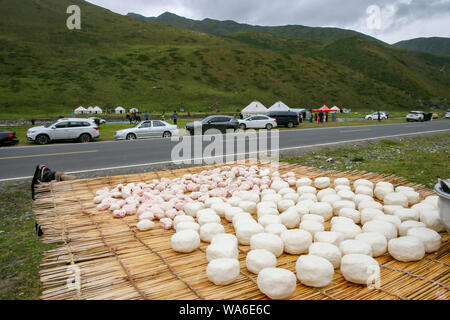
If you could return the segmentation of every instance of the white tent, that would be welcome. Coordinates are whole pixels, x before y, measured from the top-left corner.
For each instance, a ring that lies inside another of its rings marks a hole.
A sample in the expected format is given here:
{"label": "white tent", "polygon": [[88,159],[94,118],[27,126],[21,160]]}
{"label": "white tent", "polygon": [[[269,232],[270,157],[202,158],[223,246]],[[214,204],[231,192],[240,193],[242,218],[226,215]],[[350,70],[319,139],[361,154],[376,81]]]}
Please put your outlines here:
{"label": "white tent", "polygon": [[290,109],[287,105],[280,101],[278,102],[277,102],[269,108],[269,111],[290,111]]}
{"label": "white tent", "polygon": [[268,111],[268,109],[261,103],[257,101],[254,101],[245,108],[241,112],[244,117],[246,117],[254,115],[262,115],[267,113]]}
{"label": "white tent", "polygon": [[93,108],[93,113],[96,114],[102,114],[103,112],[101,108],[97,106]]}
{"label": "white tent", "polygon": [[87,108],[87,113],[91,114],[94,113],[94,108],[91,106]]}
{"label": "white tent", "polygon": [[84,114],[88,112],[86,108],[85,110],[85,108],[81,106],[77,108],[74,111],[74,113],[78,115],[80,114]]}
{"label": "white tent", "polygon": [[131,108],[130,111],[130,113],[137,113],[140,111],[136,108]]}
{"label": "white tent", "polygon": [[337,106],[333,106],[333,107],[329,109],[334,110],[336,110],[334,111],[340,112],[340,110]]}
{"label": "white tent", "polygon": [[115,113],[118,114],[122,114],[126,113],[126,111],[123,107],[119,106],[115,109]]}

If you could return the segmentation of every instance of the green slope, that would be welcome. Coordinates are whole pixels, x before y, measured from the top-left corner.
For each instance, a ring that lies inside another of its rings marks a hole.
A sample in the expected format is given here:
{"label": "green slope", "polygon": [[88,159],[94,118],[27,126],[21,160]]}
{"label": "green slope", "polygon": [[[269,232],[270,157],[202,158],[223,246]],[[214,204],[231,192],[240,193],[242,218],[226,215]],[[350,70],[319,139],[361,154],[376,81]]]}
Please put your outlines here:
{"label": "green slope", "polygon": [[450,38],[434,37],[429,38],[418,38],[399,42],[393,45],[400,48],[420,51],[437,54],[441,54],[450,55]]}
{"label": "green slope", "polygon": [[[450,58],[392,48],[360,37],[329,40],[292,39],[271,34],[237,33],[217,36],[157,23],[149,23],[116,14],[80,0],[32,0],[28,1],[0,0],[0,118],[40,116],[66,114],[79,105],[87,106],[94,105],[110,108],[120,105],[158,111],[171,111],[180,105],[190,112],[233,111],[256,99],[269,106],[280,99],[292,107],[316,107],[325,103],[355,109],[378,109],[395,110],[427,107],[428,101],[439,102],[449,98],[449,82]],[[82,13],[82,30],[69,31],[65,26],[66,9],[71,3],[80,5]]]}

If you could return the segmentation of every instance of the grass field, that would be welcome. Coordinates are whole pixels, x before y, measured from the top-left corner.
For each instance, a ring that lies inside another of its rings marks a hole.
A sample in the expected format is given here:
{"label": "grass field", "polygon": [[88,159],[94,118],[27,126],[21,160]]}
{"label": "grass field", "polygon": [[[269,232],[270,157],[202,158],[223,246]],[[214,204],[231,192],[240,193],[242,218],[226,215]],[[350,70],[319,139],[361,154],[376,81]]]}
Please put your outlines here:
{"label": "grass field", "polygon": [[440,135],[442,136],[417,138],[411,139],[402,139],[398,141],[385,140],[367,147],[357,147],[309,153],[301,157],[285,159],[283,160],[291,163],[295,163],[307,166],[311,166],[326,170],[336,170],[341,171],[358,170],[390,174],[394,174],[407,179],[412,182],[424,185],[433,189],[439,178],[447,180],[450,176],[450,135]]}
{"label": "grass field", "polygon": [[[326,169],[341,170],[365,170],[374,172],[394,174],[403,177],[412,182],[424,184],[430,188],[434,187],[438,177],[445,178],[450,177],[450,135],[441,135],[439,136],[409,139],[398,141],[392,141],[386,140],[367,147],[349,148],[311,153],[295,159],[284,159],[289,162]],[[41,291],[38,273],[42,252],[52,247],[42,245],[34,231],[34,219],[31,209],[31,194],[28,182],[15,185],[1,186],[0,199],[0,299],[37,299]]]}

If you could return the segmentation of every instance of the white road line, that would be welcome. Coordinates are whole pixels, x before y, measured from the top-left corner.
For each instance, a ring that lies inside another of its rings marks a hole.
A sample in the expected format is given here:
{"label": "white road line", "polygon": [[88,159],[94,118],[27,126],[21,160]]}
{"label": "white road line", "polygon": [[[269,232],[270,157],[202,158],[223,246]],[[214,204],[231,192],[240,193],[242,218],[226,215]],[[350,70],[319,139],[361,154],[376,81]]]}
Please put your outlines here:
{"label": "white road line", "polygon": [[[386,138],[400,137],[403,136],[418,135],[426,133],[432,133],[450,131],[450,129],[444,129],[440,130],[428,131],[423,132],[394,135],[381,136],[377,137],[360,139],[350,140],[328,143],[308,145],[296,147],[285,148],[274,150],[270,150],[270,152],[276,152],[299,149],[304,149],[314,147],[328,146],[354,142],[368,141]],[[140,167],[154,165],[174,163],[175,164],[184,162],[182,161],[175,162],[171,161],[163,161],[161,162],[157,162],[132,165],[120,166],[104,168],[85,170],[78,171],[66,172],[66,174],[76,174],[94,172],[109,170],[123,169]],[[32,175],[27,177],[20,177],[14,178],[0,179],[0,182],[12,181],[32,178]],[[195,162],[195,160],[200,160],[220,158],[226,157],[226,155],[218,156],[201,158],[189,159],[190,163]],[[267,151],[261,151],[244,153],[236,154],[230,154],[230,156],[238,156],[256,154],[267,152]]]}

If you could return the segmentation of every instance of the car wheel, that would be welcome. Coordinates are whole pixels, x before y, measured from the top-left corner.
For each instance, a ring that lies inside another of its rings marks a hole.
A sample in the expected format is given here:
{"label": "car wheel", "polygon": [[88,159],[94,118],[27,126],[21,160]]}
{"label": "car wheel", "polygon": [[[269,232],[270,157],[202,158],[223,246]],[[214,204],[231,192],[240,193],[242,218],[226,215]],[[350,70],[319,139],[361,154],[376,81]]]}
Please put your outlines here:
{"label": "car wheel", "polygon": [[240,130],[245,130],[246,129],[246,125],[244,124],[240,124],[239,127]]}
{"label": "car wheel", "polygon": [[265,128],[268,130],[270,130],[274,127],[270,124],[267,124]]}
{"label": "car wheel", "polygon": [[172,133],[168,131],[167,131],[163,133],[163,138],[170,138],[172,135]]}
{"label": "car wheel", "polygon": [[87,143],[91,141],[91,136],[88,134],[83,134],[79,137],[79,141],[82,143]]}
{"label": "car wheel", "polygon": [[288,122],[287,127],[289,128],[293,128],[294,127],[294,123],[292,122]]}
{"label": "car wheel", "polygon": [[126,136],[126,140],[135,140],[136,139],[136,135],[132,133],[131,133]]}
{"label": "car wheel", "polygon": [[38,144],[43,145],[48,144],[50,142],[50,138],[46,135],[38,135],[35,140]]}

